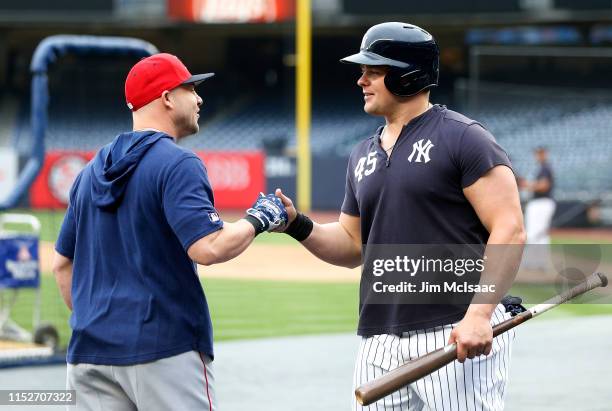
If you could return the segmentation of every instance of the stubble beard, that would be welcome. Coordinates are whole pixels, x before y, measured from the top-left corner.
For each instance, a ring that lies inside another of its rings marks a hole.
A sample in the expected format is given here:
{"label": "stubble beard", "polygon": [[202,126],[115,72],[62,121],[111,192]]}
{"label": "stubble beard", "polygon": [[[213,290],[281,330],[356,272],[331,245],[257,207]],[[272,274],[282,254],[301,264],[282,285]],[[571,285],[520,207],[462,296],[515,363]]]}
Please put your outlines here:
{"label": "stubble beard", "polygon": [[186,116],[182,118],[179,124],[179,129],[182,130],[181,137],[186,137],[195,134],[199,131],[199,127],[196,115]]}

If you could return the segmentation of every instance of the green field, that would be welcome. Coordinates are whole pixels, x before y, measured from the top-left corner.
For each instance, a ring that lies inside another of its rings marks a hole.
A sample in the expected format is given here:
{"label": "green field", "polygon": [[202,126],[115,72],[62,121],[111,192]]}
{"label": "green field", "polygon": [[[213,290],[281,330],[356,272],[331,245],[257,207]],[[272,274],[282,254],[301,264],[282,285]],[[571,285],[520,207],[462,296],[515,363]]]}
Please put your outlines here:
{"label": "green field", "polygon": [[[203,284],[208,300],[213,319],[216,341],[307,334],[316,334],[346,332],[354,332],[357,323],[358,285],[343,283],[309,283],[295,282],[204,279]],[[41,284],[42,321],[54,324],[59,329],[62,345],[66,344],[70,334],[68,323],[69,312],[63,304],[52,276],[44,275]],[[542,319],[558,318],[562,316],[601,315],[612,315],[612,305],[596,304],[566,304],[545,314]],[[31,328],[35,293],[31,290],[21,290],[12,318],[27,329]],[[530,298],[547,299],[551,294],[551,290],[543,288],[538,291],[531,286],[528,290],[515,287],[512,292],[516,295],[523,295],[527,292]]]}
{"label": "green field", "polygon": [[[64,211],[45,211],[25,210],[17,209],[15,210],[11,210],[10,213],[25,214],[33,215],[40,220],[41,226],[40,239],[43,241],[55,242],[56,239],[63,220]],[[9,227],[9,228],[19,229],[22,227]]]}
{"label": "green field", "polygon": [[[357,310],[358,285],[343,283],[314,283],[204,279],[203,284],[212,315],[216,340],[221,340],[268,337],[286,335],[331,333],[354,331],[356,326]],[[43,275],[41,286],[41,322],[50,322],[58,328],[62,344],[66,344],[70,334],[68,323],[69,311],[64,305],[52,276]],[[19,291],[17,303],[13,310],[12,318],[26,329],[31,329],[35,294],[33,290],[25,289]]]}
{"label": "green field", "polygon": [[266,337],[285,335],[316,334],[355,331],[358,314],[358,284],[342,283],[311,283],[268,281],[253,281],[205,279],[203,283],[210,306],[215,332],[215,339],[219,340]]}
{"label": "green field", "polygon": [[[323,283],[241,280],[204,279],[203,284],[212,314],[216,340],[242,339],[305,334],[314,334],[344,332],[354,332],[357,323],[358,303],[358,284],[337,283]],[[43,274],[41,289],[42,308],[41,321],[53,323],[59,330],[62,344],[66,345],[70,333],[68,322],[69,313],[62,301],[52,276]],[[596,304],[567,304],[544,315],[542,319],[556,318],[561,316],[612,315],[612,305]],[[26,328],[31,329],[35,293],[31,290],[21,290],[11,317]],[[63,212],[33,212],[42,222],[41,240],[54,242],[63,217]],[[558,292],[550,286],[515,286],[510,293],[523,296],[528,303],[541,302]],[[298,244],[286,235],[265,234],[257,238],[257,243],[276,244]]]}

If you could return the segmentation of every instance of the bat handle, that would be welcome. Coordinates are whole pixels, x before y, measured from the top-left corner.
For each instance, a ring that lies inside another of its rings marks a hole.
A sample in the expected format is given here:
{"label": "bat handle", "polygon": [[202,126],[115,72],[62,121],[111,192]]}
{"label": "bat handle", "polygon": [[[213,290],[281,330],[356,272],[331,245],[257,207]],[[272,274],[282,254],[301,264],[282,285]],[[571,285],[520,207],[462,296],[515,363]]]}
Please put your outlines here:
{"label": "bat handle", "polygon": [[449,344],[444,347],[443,346],[443,351],[446,353],[454,351],[456,352],[457,348],[457,344],[455,343],[451,343],[453,344]]}

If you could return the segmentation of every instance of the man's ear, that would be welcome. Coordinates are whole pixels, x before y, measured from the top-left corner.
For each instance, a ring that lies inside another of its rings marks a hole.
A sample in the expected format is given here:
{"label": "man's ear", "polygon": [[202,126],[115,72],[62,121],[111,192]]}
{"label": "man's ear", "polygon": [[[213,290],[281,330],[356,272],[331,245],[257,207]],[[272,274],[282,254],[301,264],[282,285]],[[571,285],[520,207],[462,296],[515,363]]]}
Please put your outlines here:
{"label": "man's ear", "polygon": [[164,106],[168,108],[172,108],[173,106],[173,102],[170,93],[170,91],[166,90],[164,91],[163,91],[161,96],[161,100]]}

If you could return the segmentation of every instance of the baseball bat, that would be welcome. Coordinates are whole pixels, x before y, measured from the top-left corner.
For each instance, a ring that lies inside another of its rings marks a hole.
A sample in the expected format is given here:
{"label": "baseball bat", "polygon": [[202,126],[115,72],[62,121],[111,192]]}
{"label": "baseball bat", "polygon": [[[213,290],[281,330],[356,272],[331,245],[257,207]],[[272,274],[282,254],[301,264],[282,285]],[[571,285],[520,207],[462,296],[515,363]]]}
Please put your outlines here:
{"label": "baseball bat", "polygon": [[[457,358],[457,345],[453,343],[408,362],[380,377],[359,386],[355,391],[357,401],[362,405],[367,406],[429,374],[439,369],[453,361]],[[606,287],[608,280],[603,273],[593,273],[583,282],[566,291],[511,318],[493,327],[493,338],[553,308],[597,287]]]}

